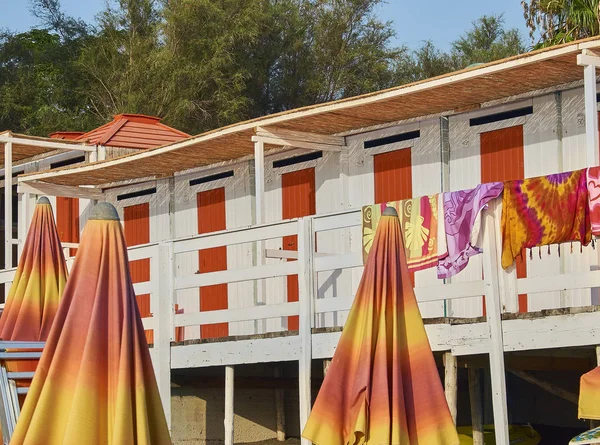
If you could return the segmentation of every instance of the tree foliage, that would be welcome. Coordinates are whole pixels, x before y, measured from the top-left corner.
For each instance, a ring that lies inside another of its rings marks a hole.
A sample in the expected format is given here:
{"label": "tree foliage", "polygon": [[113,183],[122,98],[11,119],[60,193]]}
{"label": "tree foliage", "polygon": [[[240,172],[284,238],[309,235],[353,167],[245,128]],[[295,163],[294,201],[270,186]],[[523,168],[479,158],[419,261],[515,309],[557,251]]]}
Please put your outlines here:
{"label": "tree foliage", "polygon": [[87,129],[111,119],[114,114],[128,112],[161,116],[166,123],[192,134],[245,119],[311,104],[348,97],[442,74],[478,62],[485,62],[522,52],[524,48],[517,30],[506,30],[501,16],[482,17],[445,52],[426,41],[415,50],[393,45],[394,33],[392,23],[378,19],[376,8],[382,0],[112,0],[91,24],[68,16],[61,11],[60,0],[32,0],[32,8],[42,27],[19,34],[6,32],[0,36],[0,123],[2,127],[42,135],[56,130]]}
{"label": "tree foliage", "polygon": [[526,23],[530,31],[530,36],[533,42],[539,34],[536,47],[542,47],[555,45],[597,35],[600,33],[600,0],[522,0]]}

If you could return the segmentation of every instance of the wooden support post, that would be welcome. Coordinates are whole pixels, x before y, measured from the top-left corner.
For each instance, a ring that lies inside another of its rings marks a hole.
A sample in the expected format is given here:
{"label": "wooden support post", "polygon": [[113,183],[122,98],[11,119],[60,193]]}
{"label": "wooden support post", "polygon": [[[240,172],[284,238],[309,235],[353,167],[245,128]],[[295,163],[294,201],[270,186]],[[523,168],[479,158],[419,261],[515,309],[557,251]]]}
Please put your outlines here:
{"label": "wooden support post", "polygon": [[[254,142],[254,168],[255,206],[254,211],[255,215],[254,222],[256,225],[265,223],[265,183],[264,168],[265,164],[264,157],[264,141]],[[266,304],[266,285],[265,280],[255,281],[255,305],[262,305]],[[265,241],[258,241],[255,243],[254,260],[254,265],[259,266],[265,264]],[[266,320],[255,320],[255,332],[258,334],[266,332]]]}
{"label": "wooden support post", "polygon": [[[13,216],[12,206],[12,142],[6,142],[4,145],[4,167],[5,171],[4,194],[4,202],[5,207],[4,218],[4,233],[5,241],[4,245],[5,249],[5,269],[9,269],[13,267],[12,262],[12,252],[13,248],[12,239],[12,214]],[[6,290],[8,290],[8,286],[6,286]]]}
{"label": "wooden support post", "polygon": [[327,374],[329,368],[331,364],[331,359],[327,359],[323,360],[323,376],[325,377]]}
{"label": "wooden support post", "polygon": [[174,264],[173,243],[158,245],[158,258],[151,258],[151,281],[158,284],[158,292],[152,294],[154,308],[151,307],[153,315],[156,319],[154,331],[154,345],[157,362],[154,367],[159,391],[169,430],[171,430],[171,344],[173,333],[173,296]]}
{"label": "wooden support post", "polygon": [[501,313],[498,270],[498,256],[496,238],[496,221],[494,217],[494,209],[485,209],[483,215],[483,247],[484,251],[483,258],[483,266],[487,317],[487,323],[489,331],[489,344],[490,366],[496,444],[509,444],[508,419],[504,357],[503,335]]}
{"label": "wooden support post", "polygon": [[480,370],[477,368],[468,368],[469,391],[473,438],[473,445],[484,445],[483,418],[483,408],[481,392],[480,375]]}
{"label": "wooden support post", "polygon": [[584,94],[585,112],[586,134],[586,160],[587,166],[594,166],[598,165],[598,153],[599,149],[598,140],[598,123],[596,75],[596,67],[593,65],[586,65],[584,68]]}
{"label": "wooden support post", "polygon": [[[275,390],[275,399],[276,421],[276,425],[277,441],[281,442],[285,442],[286,438],[285,425],[285,393],[283,389],[279,388]],[[279,380],[282,376],[282,370],[280,366],[275,366],[275,377]]]}
{"label": "wooden support post", "polygon": [[[312,404],[311,383],[312,343],[312,328],[313,316],[312,309],[313,287],[314,281],[312,260],[313,245],[312,220],[309,216],[298,220],[298,257],[299,297],[299,332],[300,342],[299,365],[299,392],[300,432],[304,430],[310,414]],[[301,438],[301,445],[312,445],[307,439]]]}
{"label": "wooden support post", "polygon": [[[596,366],[600,366],[600,346],[596,346],[595,348],[596,356]],[[600,420],[590,420],[590,428],[592,429],[596,428],[600,426]]]}
{"label": "wooden support post", "polygon": [[448,405],[454,423],[456,426],[457,414],[457,395],[458,395],[457,357],[448,352],[444,354],[445,385],[445,394]]}
{"label": "wooden support post", "polygon": [[234,368],[231,366],[225,366],[225,418],[224,422],[225,432],[225,445],[234,445]]}

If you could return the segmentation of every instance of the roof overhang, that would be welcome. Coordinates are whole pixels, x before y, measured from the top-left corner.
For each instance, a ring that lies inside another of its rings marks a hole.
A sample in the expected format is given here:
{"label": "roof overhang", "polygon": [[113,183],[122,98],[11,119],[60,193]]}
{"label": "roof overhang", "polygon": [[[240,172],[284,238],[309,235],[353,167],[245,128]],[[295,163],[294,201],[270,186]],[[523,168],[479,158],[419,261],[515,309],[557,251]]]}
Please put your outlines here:
{"label": "roof overhang", "polygon": [[66,186],[90,186],[101,187],[141,178],[158,178],[170,176],[178,172],[242,158],[253,154],[254,146],[252,139],[258,128],[326,135],[338,135],[364,128],[433,115],[453,114],[478,108],[484,104],[583,80],[583,68],[577,64],[577,57],[583,50],[600,48],[599,37],[532,52],[422,81],[356,97],[292,110],[216,129],[176,143],[105,161],[20,176],[19,183],[36,181]]}

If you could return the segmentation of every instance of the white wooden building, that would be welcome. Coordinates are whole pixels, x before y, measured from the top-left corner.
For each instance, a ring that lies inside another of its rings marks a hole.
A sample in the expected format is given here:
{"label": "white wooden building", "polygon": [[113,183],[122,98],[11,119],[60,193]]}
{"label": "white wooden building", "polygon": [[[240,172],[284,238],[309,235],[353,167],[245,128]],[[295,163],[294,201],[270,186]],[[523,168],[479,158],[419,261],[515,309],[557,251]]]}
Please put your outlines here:
{"label": "white wooden building", "polygon": [[[361,206],[410,197],[471,188],[480,183],[537,176],[598,165],[598,105],[595,66],[600,63],[600,38],[563,45],[356,98],[309,107],[236,124],[157,148],[105,160],[101,147],[6,134],[0,138],[4,147],[5,175],[14,163],[26,163],[30,154],[49,162],[59,150],[90,152],[86,163],[42,172],[29,168],[17,178],[20,206],[5,206],[5,221],[18,211],[18,241],[6,226],[6,246],[23,242],[35,197],[42,194],[81,198],[81,227],[93,200],[107,200],[116,206],[123,218],[132,208],[147,203],[148,217],[140,218],[130,228],[147,225],[148,243],[130,248],[131,260],[150,259],[148,280],[135,285],[137,294],[150,294],[150,316],[143,320],[148,329],[154,329],[152,353],[165,408],[170,416],[171,371],[190,368],[227,367],[225,443],[233,443],[233,374],[236,365],[298,361],[300,429],[311,411],[311,361],[331,358],[361,276]],[[489,354],[494,418],[498,443],[508,443],[504,353],[595,346],[600,343],[599,254],[592,247],[564,246],[559,257],[556,246],[546,248],[505,272],[500,265],[499,202],[490,206],[483,216],[485,253],[472,259],[466,270],[446,282],[437,279],[433,269],[415,273],[417,295],[424,318],[436,319],[426,327],[434,351],[444,353],[446,362],[456,366],[456,357]],[[452,390],[455,373],[447,372],[448,397],[453,408],[457,394]],[[8,268],[0,276],[2,283],[10,283],[13,269]]]}

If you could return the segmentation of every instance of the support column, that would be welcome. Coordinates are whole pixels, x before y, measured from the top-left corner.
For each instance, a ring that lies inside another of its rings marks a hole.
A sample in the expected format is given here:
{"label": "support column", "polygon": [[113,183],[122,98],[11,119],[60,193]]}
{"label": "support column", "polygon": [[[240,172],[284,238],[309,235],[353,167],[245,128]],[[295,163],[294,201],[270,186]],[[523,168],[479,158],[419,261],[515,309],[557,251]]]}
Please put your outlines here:
{"label": "support column", "polygon": [[[298,266],[299,288],[299,332],[300,342],[299,365],[299,392],[300,432],[304,430],[309,417],[312,405],[311,382],[312,348],[312,324],[313,320],[312,303],[314,278],[313,273],[312,258],[313,247],[312,220],[309,216],[298,220]],[[301,438],[301,445],[311,445],[311,441]]]}
{"label": "support column", "polygon": [[4,144],[4,159],[5,179],[4,186],[5,212],[4,217],[5,225],[4,229],[5,243],[5,269],[12,268],[12,249],[13,245],[12,234],[12,217],[13,213],[12,204],[12,180],[13,176],[12,171],[12,142],[8,142]]}
{"label": "support column", "polygon": [[448,352],[444,354],[445,385],[445,394],[448,405],[454,423],[456,426],[457,414],[457,391],[458,393],[457,382],[458,378],[457,373],[457,357]]}
{"label": "support column", "polygon": [[225,366],[225,419],[224,423],[225,431],[225,445],[234,445],[234,368],[231,366]]}
{"label": "support column", "polygon": [[[258,140],[254,145],[255,156],[254,157],[255,201],[255,224],[263,224],[265,221],[265,210],[264,197],[265,193],[264,160],[264,142]],[[265,280],[255,281],[255,305],[262,305],[266,304],[266,285]],[[262,266],[265,262],[265,241],[256,241],[255,266]],[[255,320],[255,333],[266,333],[266,320]]]}
{"label": "support column", "polygon": [[487,325],[489,332],[489,352],[494,420],[496,444],[509,444],[508,418],[504,356],[503,336],[498,271],[498,256],[496,240],[496,221],[494,217],[494,207],[484,211],[483,218],[483,228],[484,232],[483,241],[483,265],[486,305],[487,319]]}
{"label": "support column", "polygon": [[[285,442],[286,438],[285,425],[285,394],[284,390],[279,387],[275,390],[274,396],[275,396],[276,424],[277,441],[281,442]],[[277,380],[277,385],[279,385],[282,375],[282,371],[281,366],[277,365],[274,374]]]}
{"label": "support column", "polygon": [[597,99],[596,74],[596,67],[593,65],[586,65],[584,68],[584,91],[585,111],[586,133],[586,158],[587,166],[594,166],[598,165],[598,154],[599,150],[598,139],[598,122]]}
{"label": "support column", "polygon": [[484,445],[483,418],[482,408],[483,408],[481,393],[480,374],[480,369],[469,367],[468,372],[469,390],[473,439],[473,445]]}
{"label": "support column", "polygon": [[172,427],[171,408],[171,342],[174,331],[173,324],[173,298],[174,256],[172,243],[162,244],[158,245],[158,258],[151,259],[151,279],[155,284],[158,280],[157,307],[153,317],[156,320],[154,324],[154,345],[157,362],[154,367],[159,391],[168,426],[170,432]]}

